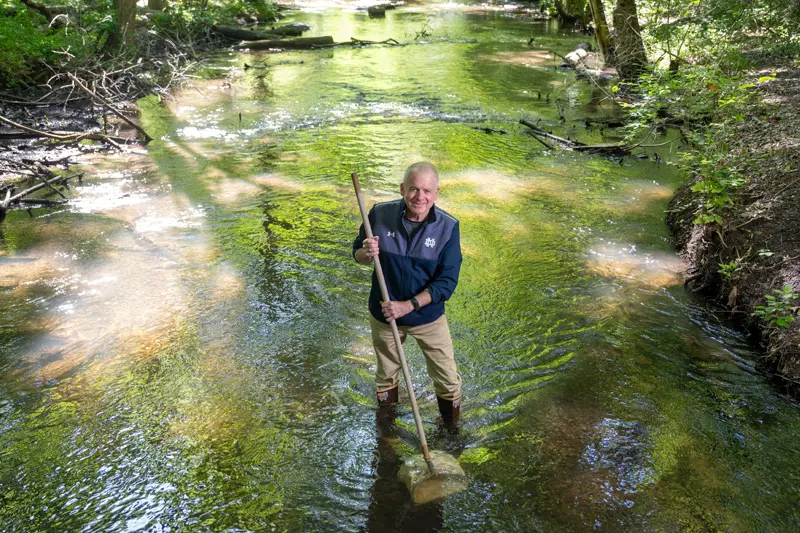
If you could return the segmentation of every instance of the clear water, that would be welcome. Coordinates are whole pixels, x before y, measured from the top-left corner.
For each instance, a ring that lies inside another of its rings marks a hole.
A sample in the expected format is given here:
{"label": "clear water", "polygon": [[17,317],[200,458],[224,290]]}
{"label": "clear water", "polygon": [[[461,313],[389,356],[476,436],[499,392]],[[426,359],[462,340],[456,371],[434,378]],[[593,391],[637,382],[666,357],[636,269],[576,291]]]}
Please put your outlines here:
{"label": "clear water", "polygon": [[[731,328],[685,293],[663,219],[665,204],[681,178],[666,164],[546,151],[515,122],[526,115],[562,135],[590,142],[612,141],[608,131],[584,129],[582,118],[612,114],[602,88],[553,68],[546,49],[565,53],[582,39],[552,24],[502,10],[457,5],[406,7],[375,21],[348,5],[310,4],[289,19],[310,23],[313,35],[380,40],[393,37],[406,46],[333,49],[272,54],[220,54],[212,59],[194,84],[161,106],[154,99],[142,102],[143,123],[156,139],[144,155],[107,156],[86,163],[88,175],[71,206],[59,211],[11,214],[3,228],[0,256],[0,531],[796,531],[800,526],[800,411],[753,370],[757,354]],[[393,439],[380,439],[377,431],[366,304],[369,270],[352,262],[349,249],[360,219],[348,176],[358,171],[369,202],[396,197],[402,170],[419,158],[436,162],[442,174],[440,205],[461,219],[465,260],[459,286],[447,309],[465,387],[463,421],[457,436],[438,428],[434,394],[417,347],[407,349],[431,447],[456,455],[469,478],[469,488],[438,503],[415,507],[396,477],[398,462],[418,445],[408,402],[402,402]],[[659,148],[666,161],[676,157],[674,145]],[[429,19],[430,36],[413,40]],[[560,122],[555,100],[563,104],[566,121]]]}

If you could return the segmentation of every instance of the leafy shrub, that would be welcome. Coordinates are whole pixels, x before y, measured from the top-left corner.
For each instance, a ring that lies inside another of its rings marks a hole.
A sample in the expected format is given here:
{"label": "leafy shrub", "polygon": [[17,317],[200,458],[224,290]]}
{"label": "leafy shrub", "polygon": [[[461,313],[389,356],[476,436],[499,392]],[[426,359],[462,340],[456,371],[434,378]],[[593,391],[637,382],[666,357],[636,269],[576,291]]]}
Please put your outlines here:
{"label": "leafy shrub", "polygon": [[800,294],[794,292],[792,285],[787,284],[781,289],[774,290],[774,295],[765,295],[766,305],[756,307],[754,315],[760,317],[766,321],[769,327],[777,327],[788,328],[791,323],[795,320],[795,316],[800,306],[792,305],[800,296]]}
{"label": "leafy shrub", "polygon": [[0,85],[13,86],[31,81],[35,73],[42,70],[41,60],[54,65],[67,63],[74,57],[82,57],[87,51],[85,42],[77,31],[69,26],[55,30],[48,26],[45,18],[26,9],[18,9],[15,16],[0,16]]}

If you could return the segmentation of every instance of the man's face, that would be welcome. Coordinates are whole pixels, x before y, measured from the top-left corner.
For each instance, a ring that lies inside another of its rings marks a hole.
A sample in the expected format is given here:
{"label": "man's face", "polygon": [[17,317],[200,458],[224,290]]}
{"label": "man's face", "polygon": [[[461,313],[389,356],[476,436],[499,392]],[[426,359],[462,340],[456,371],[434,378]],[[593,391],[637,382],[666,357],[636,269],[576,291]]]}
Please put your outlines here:
{"label": "man's face", "polygon": [[431,171],[423,169],[412,175],[408,179],[406,183],[401,183],[400,190],[405,202],[408,216],[413,213],[413,218],[420,220],[426,218],[434,203],[438,198],[438,189],[436,176]]}

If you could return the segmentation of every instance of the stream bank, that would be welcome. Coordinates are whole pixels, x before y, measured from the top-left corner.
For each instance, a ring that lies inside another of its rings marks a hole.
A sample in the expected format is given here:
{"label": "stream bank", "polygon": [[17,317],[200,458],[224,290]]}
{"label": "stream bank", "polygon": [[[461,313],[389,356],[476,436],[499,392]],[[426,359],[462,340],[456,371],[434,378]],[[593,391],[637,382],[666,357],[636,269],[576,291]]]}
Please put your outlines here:
{"label": "stream bank", "polygon": [[798,215],[800,194],[800,70],[786,68],[776,72],[775,79],[758,86],[768,112],[756,111],[740,123],[737,133],[743,151],[735,155],[745,155],[744,184],[738,191],[733,205],[728,207],[721,223],[696,225],[694,220],[701,207],[702,197],[691,190],[697,180],[691,180],[677,190],[669,205],[667,221],[679,249],[689,264],[686,286],[691,291],[705,294],[728,309],[732,318],[741,322],[761,340],[766,349],[759,361],[761,369],[775,375],[785,387],[796,395],[800,390],[800,321],[795,321],[797,297],[792,298],[800,288],[800,219]]}

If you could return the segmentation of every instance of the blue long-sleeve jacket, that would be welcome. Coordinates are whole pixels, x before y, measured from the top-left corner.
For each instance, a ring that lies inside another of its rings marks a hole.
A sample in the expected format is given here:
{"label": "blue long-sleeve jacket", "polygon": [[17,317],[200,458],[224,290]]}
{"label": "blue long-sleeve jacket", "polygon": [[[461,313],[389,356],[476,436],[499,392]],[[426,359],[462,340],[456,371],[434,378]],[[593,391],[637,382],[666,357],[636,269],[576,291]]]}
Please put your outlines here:
{"label": "blue long-sleeve jacket", "polygon": [[[389,295],[390,301],[406,301],[428,288],[433,302],[398,319],[397,324],[403,326],[412,326],[431,323],[444,314],[444,302],[449,299],[456,287],[462,261],[460,242],[459,222],[445,211],[433,206],[424,225],[415,233],[413,242],[409,242],[409,236],[402,221],[406,208],[404,199],[375,204],[368,215],[374,236],[379,236],[379,255]],[[375,318],[385,323],[380,304],[381,296],[376,274],[373,270],[372,285],[369,300],[369,310]],[[366,234],[362,223],[358,236],[353,243],[353,255],[361,247]]]}

